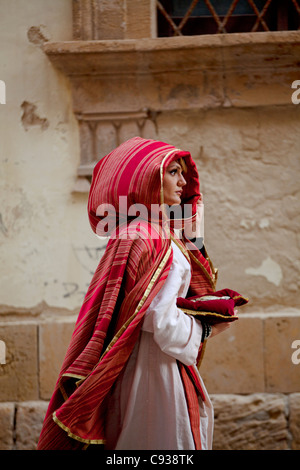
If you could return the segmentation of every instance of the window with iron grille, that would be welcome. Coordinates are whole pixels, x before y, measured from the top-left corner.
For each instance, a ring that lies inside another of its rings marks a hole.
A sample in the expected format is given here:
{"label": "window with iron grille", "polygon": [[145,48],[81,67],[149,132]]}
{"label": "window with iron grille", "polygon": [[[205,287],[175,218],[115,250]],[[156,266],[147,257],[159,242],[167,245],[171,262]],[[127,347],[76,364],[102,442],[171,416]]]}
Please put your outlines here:
{"label": "window with iron grille", "polygon": [[296,30],[300,29],[300,0],[157,0],[157,28],[159,37],[169,36],[188,35],[219,34],[250,32],[273,31]]}

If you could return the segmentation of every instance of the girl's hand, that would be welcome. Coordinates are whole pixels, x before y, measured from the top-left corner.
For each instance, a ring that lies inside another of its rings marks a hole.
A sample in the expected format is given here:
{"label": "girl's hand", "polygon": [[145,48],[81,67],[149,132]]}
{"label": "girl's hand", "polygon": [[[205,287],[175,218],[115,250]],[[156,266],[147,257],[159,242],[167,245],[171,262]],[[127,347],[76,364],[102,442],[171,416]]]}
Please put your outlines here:
{"label": "girl's hand", "polygon": [[[230,327],[231,323],[227,322],[223,322],[225,323],[220,323],[213,325],[212,326],[212,332],[210,336],[210,338],[217,335],[218,334],[226,330]],[[234,312],[236,316],[238,312],[236,308],[234,311]]]}

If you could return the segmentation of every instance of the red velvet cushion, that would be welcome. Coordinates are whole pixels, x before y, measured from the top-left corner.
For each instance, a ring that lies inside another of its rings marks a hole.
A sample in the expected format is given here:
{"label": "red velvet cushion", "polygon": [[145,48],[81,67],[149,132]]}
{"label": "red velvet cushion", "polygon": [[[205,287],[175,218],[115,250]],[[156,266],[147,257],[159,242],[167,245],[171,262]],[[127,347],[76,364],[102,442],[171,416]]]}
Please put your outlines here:
{"label": "red velvet cushion", "polygon": [[206,321],[209,323],[215,323],[225,321],[234,321],[238,319],[238,316],[234,314],[234,309],[238,306],[245,305],[249,300],[238,293],[229,289],[223,289],[201,297],[193,297],[185,298],[179,297],[177,300],[177,306],[187,313],[197,317]]}

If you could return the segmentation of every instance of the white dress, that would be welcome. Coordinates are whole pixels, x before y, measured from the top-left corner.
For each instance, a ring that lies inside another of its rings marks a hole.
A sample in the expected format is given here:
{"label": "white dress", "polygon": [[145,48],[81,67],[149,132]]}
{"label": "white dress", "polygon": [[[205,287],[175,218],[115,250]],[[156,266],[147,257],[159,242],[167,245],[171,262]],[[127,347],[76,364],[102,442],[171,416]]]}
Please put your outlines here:
{"label": "white dress", "polygon": [[[197,374],[196,360],[201,341],[202,329],[201,323],[181,311],[176,305],[176,299],[180,296],[185,297],[190,283],[191,272],[189,263],[176,244],[172,241],[173,255],[173,262],[165,284],[152,302],[145,316],[140,337],[123,372],[118,379],[111,393],[107,409],[106,427],[107,449],[124,450],[195,450],[183,385],[176,360],[188,365],[194,365]],[[201,441],[202,449],[212,449],[213,413],[212,405],[200,375],[199,377],[206,398],[204,402],[199,398]]]}

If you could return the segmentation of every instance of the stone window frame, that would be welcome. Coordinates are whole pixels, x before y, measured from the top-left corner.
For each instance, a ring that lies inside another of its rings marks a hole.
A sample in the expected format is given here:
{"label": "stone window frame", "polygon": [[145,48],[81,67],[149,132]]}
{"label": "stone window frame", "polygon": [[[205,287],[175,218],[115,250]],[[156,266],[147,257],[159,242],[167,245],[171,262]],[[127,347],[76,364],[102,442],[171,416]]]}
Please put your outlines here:
{"label": "stone window frame", "polygon": [[[283,2],[279,2],[276,0],[265,0],[265,3],[259,8],[253,0],[245,0],[245,5],[240,7],[239,0],[228,0],[228,5],[223,9],[222,13],[215,8],[211,0],[189,0],[186,6],[186,10],[181,9],[177,10],[177,15],[173,9],[175,0],[156,0],[158,13],[157,18],[159,37],[173,36],[209,34],[229,34],[237,32],[243,32],[296,30],[300,28],[300,7],[297,0],[290,0]],[[202,6],[206,8],[205,17],[195,13],[200,2]],[[247,14],[241,10],[247,6]]]}

